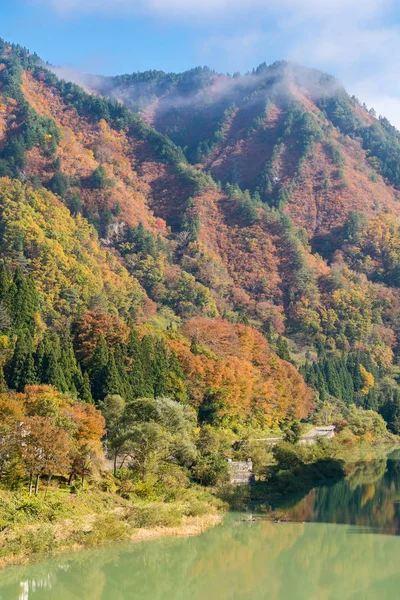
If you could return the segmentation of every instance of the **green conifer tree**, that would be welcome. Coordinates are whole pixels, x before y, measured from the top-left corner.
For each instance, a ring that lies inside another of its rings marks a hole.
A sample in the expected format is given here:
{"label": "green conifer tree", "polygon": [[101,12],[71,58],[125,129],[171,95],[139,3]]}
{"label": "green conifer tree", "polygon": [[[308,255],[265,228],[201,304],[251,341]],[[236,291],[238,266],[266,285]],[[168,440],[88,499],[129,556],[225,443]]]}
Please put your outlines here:
{"label": "green conifer tree", "polygon": [[143,397],[154,397],[153,374],[153,369],[152,365],[154,349],[153,339],[149,334],[143,337],[141,344],[141,357],[143,372]]}
{"label": "green conifer tree", "polygon": [[12,280],[10,274],[8,270],[3,263],[0,267],[0,300],[3,304],[9,308],[9,293]]}
{"label": "green conifer tree", "polygon": [[104,336],[101,335],[97,344],[92,360],[90,376],[92,387],[92,395],[96,403],[104,398],[103,392],[105,385],[106,370],[109,362],[109,351]]}
{"label": "green conifer tree", "polygon": [[25,386],[25,369],[29,366],[28,381],[33,377],[31,369],[31,363],[28,357],[32,354],[33,346],[33,342],[28,332],[20,334],[17,339],[12,357],[7,369],[6,380],[9,388],[14,389],[19,392],[22,392]]}
{"label": "green conifer tree", "polygon": [[291,359],[289,347],[287,340],[280,335],[279,335],[276,346],[276,353],[281,359],[286,361],[291,362]]}
{"label": "green conifer tree", "polygon": [[118,374],[119,379],[121,383],[121,388],[123,391],[123,397],[128,400],[133,399],[133,392],[132,388],[131,383],[127,369],[126,359],[126,355],[127,351],[126,346],[121,344],[116,347],[114,354],[114,358],[116,367]]}
{"label": "green conifer tree", "polygon": [[135,330],[131,328],[131,330],[127,346],[127,356],[128,364],[127,368],[130,388],[133,398],[145,397],[146,393],[146,388],[144,380],[144,371],[142,357],[142,349],[140,340]]}
{"label": "green conifer tree", "polygon": [[167,380],[169,368],[169,363],[164,342],[159,338],[155,340],[152,365],[152,372],[154,395],[156,397],[166,396],[167,391]]}
{"label": "green conifer tree", "polygon": [[26,385],[33,385],[37,383],[37,379],[35,365],[34,356],[32,352],[28,352],[25,359],[24,367],[23,372],[21,376],[19,385],[20,389],[17,391],[23,391]]}
{"label": "green conifer tree", "polygon": [[91,391],[91,384],[88,372],[86,370],[82,376],[81,382],[82,382],[79,393],[79,395],[82,401],[88,404],[93,404],[93,397]]}
{"label": "green conifer tree", "polygon": [[74,393],[80,389],[82,374],[78,366],[74,351],[71,337],[69,332],[67,332],[60,338],[60,364],[68,390]]}
{"label": "green conifer tree", "polygon": [[15,329],[19,330],[26,327],[32,334],[34,327],[34,314],[38,311],[39,305],[39,301],[34,282],[31,277],[22,275],[21,269],[17,268],[14,274],[12,285],[10,287],[10,304],[11,316]]}
{"label": "green conifer tree", "polygon": [[108,395],[118,394],[122,396],[124,391],[123,388],[123,384],[119,376],[118,370],[116,366],[114,354],[110,352],[107,366],[105,367],[104,374],[104,380],[103,387],[100,394],[99,399],[102,400]]}

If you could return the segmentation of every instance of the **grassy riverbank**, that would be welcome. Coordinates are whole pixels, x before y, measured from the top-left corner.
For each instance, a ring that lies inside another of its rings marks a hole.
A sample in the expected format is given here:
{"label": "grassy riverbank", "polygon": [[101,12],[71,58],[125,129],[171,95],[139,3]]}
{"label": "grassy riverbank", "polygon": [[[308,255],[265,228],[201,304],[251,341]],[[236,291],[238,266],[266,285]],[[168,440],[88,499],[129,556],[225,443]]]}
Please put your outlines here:
{"label": "grassy riverbank", "polygon": [[0,491],[0,567],[28,562],[45,554],[50,555],[67,550],[78,550],[110,542],[129,540],[137,541],[171,535],[195,535],[217,524],[221,521],[225,504],[205,490],[196,488],[186,490],[179,501],[168,502],[128,501],[116,494],[92,488],[72,494],[62,489],[54,489],[35,497],[31,497],[25,492]]}

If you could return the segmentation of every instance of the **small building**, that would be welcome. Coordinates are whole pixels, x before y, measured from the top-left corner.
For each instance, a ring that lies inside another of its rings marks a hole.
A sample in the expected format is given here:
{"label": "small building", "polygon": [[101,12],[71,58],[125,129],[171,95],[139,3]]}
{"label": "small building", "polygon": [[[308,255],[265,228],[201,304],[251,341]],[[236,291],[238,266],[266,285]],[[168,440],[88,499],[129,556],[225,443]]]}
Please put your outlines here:
{"label": "small building", "polygon": [[255,479],[253,472],[253,466],[251,458],[248,458],[247,461],[233,461],[230,459],[227,460],[230,480],[231,484],[241,485],[246,484],[248,485],[254,483]]}

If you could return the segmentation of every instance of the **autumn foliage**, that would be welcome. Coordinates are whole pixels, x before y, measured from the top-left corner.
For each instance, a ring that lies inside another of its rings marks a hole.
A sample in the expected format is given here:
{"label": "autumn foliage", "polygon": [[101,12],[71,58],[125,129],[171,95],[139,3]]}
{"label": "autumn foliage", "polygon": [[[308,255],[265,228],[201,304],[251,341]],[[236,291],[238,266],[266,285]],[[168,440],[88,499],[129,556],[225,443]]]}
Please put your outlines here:
{"label": "autumn foliage", "polygon": [[11,482],[26,474],[29,478],[30,494],[35,481],[36,494],[41,476],[49,477],[56,475],[67,476],[71,479],[78,475],[83,482],[86,475],[92,472],[94,466],[101,464],[102,454],[101,440],[105,432],[105,422],[100,412],[92,405],[79,403],[67,394],[62,394],[53,388],[43,386],[27,386],[24,393],[17,394],[10,392],[0,394],[0,480]]}

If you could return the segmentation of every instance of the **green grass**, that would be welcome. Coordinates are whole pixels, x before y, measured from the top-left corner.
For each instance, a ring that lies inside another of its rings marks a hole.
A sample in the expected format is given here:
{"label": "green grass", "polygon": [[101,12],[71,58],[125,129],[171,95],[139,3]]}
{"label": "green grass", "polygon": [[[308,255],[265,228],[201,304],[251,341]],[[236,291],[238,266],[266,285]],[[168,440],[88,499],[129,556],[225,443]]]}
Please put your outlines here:
{"label": "green grass", "polygon": [[72,495],[66,487],[54,487],[42,492],[37,496],[30,496],[26,490],[13,491],[0,489],[0,565],[9,564],[47,554],[51,554],[70,547],[92,547],[105,543],[131,538],[138,529],[164,528],[181,526],[187,517],[200,517],[216,514],[225,508],[225,504],[203,488],[195,486],[182,490],[178,498],[168,502],[164,499],[152,500],[128,500],[123,498],[114,491],[103,491],[104,482],[98,482]]}

